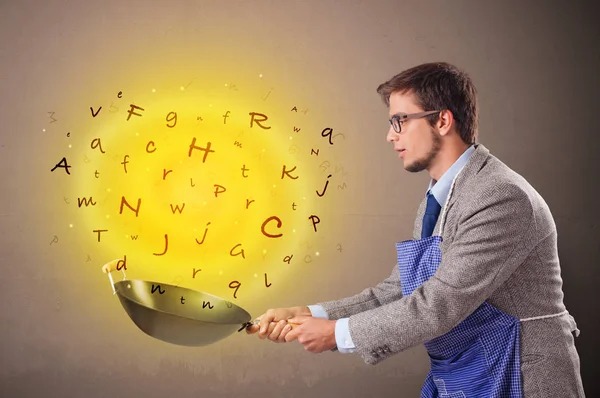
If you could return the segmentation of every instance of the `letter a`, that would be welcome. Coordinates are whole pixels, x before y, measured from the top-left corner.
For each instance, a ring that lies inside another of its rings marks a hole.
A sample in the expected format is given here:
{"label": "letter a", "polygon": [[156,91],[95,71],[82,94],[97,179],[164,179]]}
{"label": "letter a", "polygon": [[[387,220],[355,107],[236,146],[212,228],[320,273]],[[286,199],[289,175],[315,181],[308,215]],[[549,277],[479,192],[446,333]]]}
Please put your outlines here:
{"label": "letter a", "polygon": [[66,157],[63,157],[61,161],[54,166],[51,170],[52,173],[56,168],[61,167],[65,169],[66,173],[70,175],[70,173],[68,169],[71,167],[67,163]]}

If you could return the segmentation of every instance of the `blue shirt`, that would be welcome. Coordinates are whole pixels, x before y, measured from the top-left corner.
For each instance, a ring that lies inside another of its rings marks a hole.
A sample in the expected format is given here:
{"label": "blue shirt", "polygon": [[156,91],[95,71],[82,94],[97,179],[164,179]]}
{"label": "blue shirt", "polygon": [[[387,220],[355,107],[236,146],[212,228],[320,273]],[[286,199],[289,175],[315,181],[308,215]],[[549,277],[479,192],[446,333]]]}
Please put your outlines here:
{"label": "blue shirt", "polygon": [[[431,192],[442,208],[445,205],[452,182],[459,171],[463,168],[470,158],[475,149],[472,144],[442,176],[438,181],[431,179],[426,193]],[[352,353],[356,348],[350,335],[348,323],[349,318],[341,318],[336,321],[335,328],[335,337],[338,350],[342,353]],[[326,311],[320,305],[308,305],[313,317],[328,319]]]}

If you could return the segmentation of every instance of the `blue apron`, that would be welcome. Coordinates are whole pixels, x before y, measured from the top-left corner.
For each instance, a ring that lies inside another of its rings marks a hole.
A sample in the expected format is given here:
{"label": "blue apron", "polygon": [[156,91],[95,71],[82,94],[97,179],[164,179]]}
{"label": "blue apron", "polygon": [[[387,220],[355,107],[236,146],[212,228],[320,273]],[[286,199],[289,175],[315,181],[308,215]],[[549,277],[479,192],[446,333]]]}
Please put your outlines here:
{"label": "blue apron", "polygon": [[[421,398],[438,398],[505,397],[518,398],[522,397],[520,369],[520,321],[485,302],[450,332],[424,343],[430,358],[430,370],[421,391]],[[441,261],[441,254],[439,246],[442,240],[441,236],[432,236],[423,239],[406,241],[396,244],[397,248],[402,292],[406,297],[434,274]]]}
{"label": "blue apron", "polygon": [[[430,369],[421,391],[421,398],[441,398],[502,397],[521,398],[522,394],[520,367],[520,320],[505,313],[485,302],[452,330],[424,344],[430,358]],[[433,275],[441,262],[441,254],[440,245],[443,237],[436,235],[417,240],[408,240],[396,244],[402,292],[404,296],[409,295]],[[440,236],[442,231],[446,206],[444,206],[440,221]],[[449,202],[453,184],[445,204]]]}

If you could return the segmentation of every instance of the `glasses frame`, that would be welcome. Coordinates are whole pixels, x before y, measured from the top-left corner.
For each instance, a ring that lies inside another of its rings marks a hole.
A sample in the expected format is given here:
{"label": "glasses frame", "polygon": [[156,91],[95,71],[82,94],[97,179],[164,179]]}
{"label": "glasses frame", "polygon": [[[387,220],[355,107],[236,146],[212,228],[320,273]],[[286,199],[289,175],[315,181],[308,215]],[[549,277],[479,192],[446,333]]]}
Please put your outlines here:
{"label": "glasses frame", "polygon": [[[410,114],[396,115],[392,116],[389,120],[389,122],[393,129],[397,133],[401,133],[402,129],[401,126],[401,122],[405,120],[413,119],[417,119],[437,113],[441,112],[441,110],[435,110],[433,111],[427,111]],[[394,121],[397,121],[398,130],[396,127],[394,124]]]}

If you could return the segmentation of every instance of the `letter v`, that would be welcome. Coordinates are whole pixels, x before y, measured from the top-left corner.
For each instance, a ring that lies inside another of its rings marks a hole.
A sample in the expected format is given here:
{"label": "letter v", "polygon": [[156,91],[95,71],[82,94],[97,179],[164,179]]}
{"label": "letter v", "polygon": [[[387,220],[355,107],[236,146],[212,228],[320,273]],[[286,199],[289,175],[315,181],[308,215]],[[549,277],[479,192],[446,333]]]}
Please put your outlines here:
{"label": "letter v", "polygon": [[101,105],[95,113],[92,107],[90,107],[91,112],[93,117],[96,117],[98,113],[99,113],[102,108],[102,107]]}

